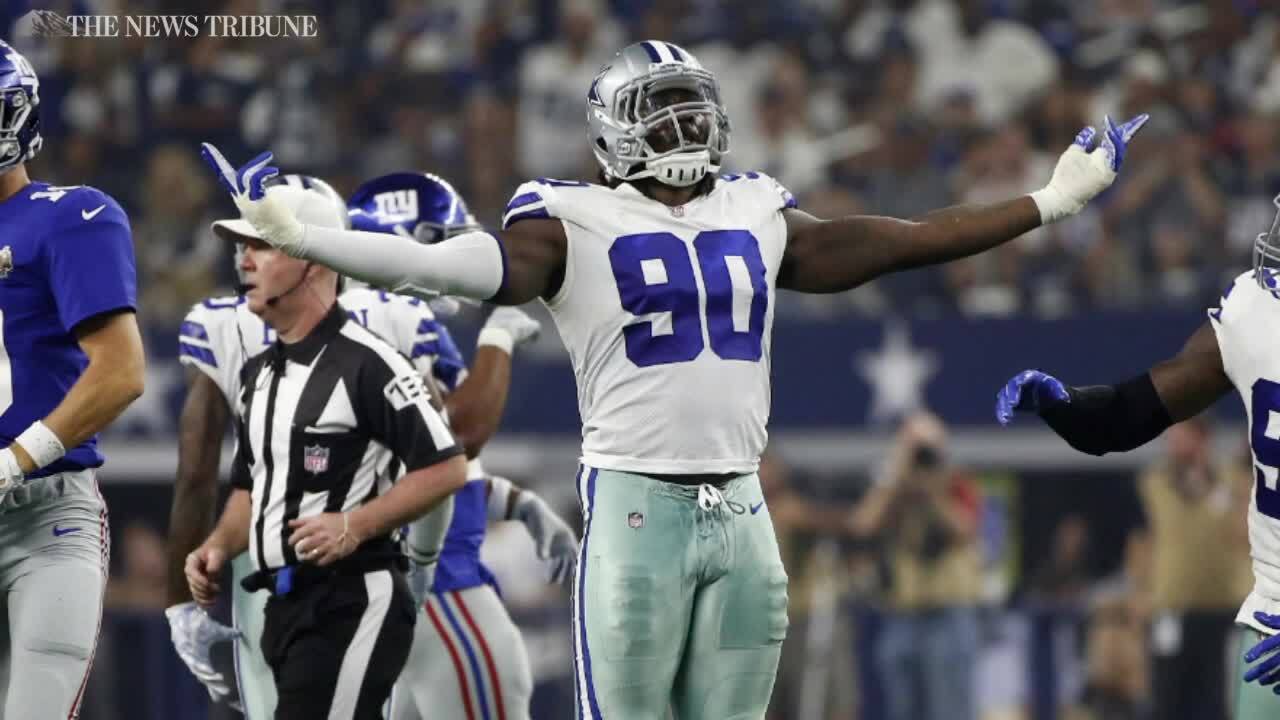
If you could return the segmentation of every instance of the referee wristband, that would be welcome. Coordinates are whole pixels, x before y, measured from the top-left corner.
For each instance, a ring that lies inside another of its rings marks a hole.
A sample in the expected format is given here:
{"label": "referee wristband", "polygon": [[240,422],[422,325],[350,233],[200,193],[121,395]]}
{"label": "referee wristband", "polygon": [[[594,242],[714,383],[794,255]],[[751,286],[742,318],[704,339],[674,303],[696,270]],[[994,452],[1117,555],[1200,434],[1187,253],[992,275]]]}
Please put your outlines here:
{"label": "referee wristband", "polygon": [[42,468],[58,460],[64,456],[66,451],[61,441],[54,432],[41,421],[36,421],[15,439],[15,443],[21,446],[32,459],[37,469]]}

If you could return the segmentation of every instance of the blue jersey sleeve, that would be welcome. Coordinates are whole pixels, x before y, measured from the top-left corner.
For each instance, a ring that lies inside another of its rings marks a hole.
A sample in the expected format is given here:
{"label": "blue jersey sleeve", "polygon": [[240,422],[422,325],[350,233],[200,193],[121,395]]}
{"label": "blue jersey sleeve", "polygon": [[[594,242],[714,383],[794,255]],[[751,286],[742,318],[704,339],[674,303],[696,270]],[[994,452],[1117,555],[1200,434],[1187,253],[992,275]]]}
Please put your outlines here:
{"label": "blue jersey sleeve", "polygon": [[113,198],[94,189],[85,188],[70,195],[59,205],[60,215],[46,242],[49,281],[62,325],[69,332],[78,324],[96,315],[120,309],[137,310],[136,270],[132,238],[127,216]]}

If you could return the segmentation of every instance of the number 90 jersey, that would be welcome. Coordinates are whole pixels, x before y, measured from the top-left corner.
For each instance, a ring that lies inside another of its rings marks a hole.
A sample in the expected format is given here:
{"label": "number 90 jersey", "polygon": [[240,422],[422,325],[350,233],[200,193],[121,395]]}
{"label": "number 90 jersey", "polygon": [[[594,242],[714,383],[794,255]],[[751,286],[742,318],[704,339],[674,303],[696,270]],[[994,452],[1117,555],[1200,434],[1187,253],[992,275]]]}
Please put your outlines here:
{"label": "number 90 jersey", "polygon": [[782,209],[796,206],[791,194],[762,172],[720,177],[711,192],[677,208],[650,199],[625,182],[616,188],[546,179],[521,185],[505,211],[504,228],[529,218],[560,218],[568,241],[564,279],[556,295],[546,301],[570,356],[576,376],[583,433],[583,462],[594,467],[621,471],[676,474],[753,472],[765,445],[770,401],[770,336],[774,312],[775,280],[787,241]]}
{"label": "number 90 jersey", "polygon": [[1251,270],[1239,276],[1225,292],[1218,307],[1208,313],[1215,332],[1224,368],[1242,398],[1247,413],[1255,486],[1249,507],[1248,526],[1255,586],[1236,619],[1269,635],[1275,632],[1258,626],[1252,615],[1256,609],[1272,614],[1280,612],[1280,459],[1280,355],[1275,338],[1276,328],[1280,328],[1280,287],[1270,291],[1259,287]]}

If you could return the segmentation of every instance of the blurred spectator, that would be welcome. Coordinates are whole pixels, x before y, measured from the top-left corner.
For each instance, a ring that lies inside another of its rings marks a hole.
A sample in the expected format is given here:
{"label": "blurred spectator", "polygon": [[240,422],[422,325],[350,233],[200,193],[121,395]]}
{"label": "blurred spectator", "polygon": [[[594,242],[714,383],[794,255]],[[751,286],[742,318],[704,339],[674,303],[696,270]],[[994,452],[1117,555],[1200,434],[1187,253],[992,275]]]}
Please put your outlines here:
{"label": "blurred spectator", "polygon": [[[153,323],[174,328],[192,304],[209,296],[220,275],[226,287],[234,281],[232,263],[224,248],[210,236],[210,223],[217,217],[210,214],[214,183],[197,158],[192,148],[176,145],[155,148],[147,163],[142,202],[150,211],[132,220],[139,276],[140,306],[144,318]],[[233,214],[235,209],[228,203],[217,207]]]}
{"label": "blurred spectator", "polygon": [[1150,689],[1149,670],[1146,649],[1148,611],[1147,602],[1150,586],[1150,541],[1141,531],[1130,534],[1126,542],[1123,566],[1118,576],[1102,584],[1095,595],[1087,628],[1086,653],[1087,674],[1084,701],[1089,720],[1145,720]]}
{"label": "blurred spectator", "polygon": [[972,720],[976,718],[975,673],[979,646],[977,606],[981,590],[981,562],[979,542],[980,497],[971,477],[947,463],[947,432],[939,419],[927,412],[908,416],[898,431],[882,476],[855,510],[853,528],[862,535],[884,535],[890,578],[883,624],[875,653],[879,676],[885,690],[888,720]]}
{"label": "blurred spectator", "polygon": [[601,0],[565,0],[560,7],[560,36],[551,43],[531,49],[522,61],[520,73],[518,125],[518,170],[525,178],[548,177],[593,179],[595,174],[591,151],[585,131],[586,116],[585,98],[592,81],[603,65],[619,49],[617,37],[604,13]]}
{"label": "blurred spectator", "polygon": [[1221,720],[1228,717],[1228,675],[1236,665],[1228,653],[1236,612],[1253,585],[1247,540],[1241,537],[1253,482],[1248,468],[1215,466],[1210,453],[1211,437],[1207,421],[1196,418],[1174,426],[1166,432],[1167,454],[1140,474],[1138,482],[1152,537],[1153,568],[1150,599],[1153,717],[1175,720]]}
{"label": "blurred spectator", "polygon": [[925,0],[919,5],[929,8],[932,26],[927,36],[916,44],[922,53],[922,67],[917,99],[918,107],[927,112],[939,111],[957,93],[972,95],[977,115],[986,126],[995,127],[1016,116],[1027,104],[1051,85],[1058,74],[1058,61],[1047,43],[1030,28],[1015,20],[992,17],[987,0],[958,0],[954,2]]}
{"label": "blurred spectator", "polygon": [[105,595],[105,605],[110,609],[160,612],[166,605],[165,589],[167,566],[164,538],[155,530],[143,523],[135,522],[125,526],[118,552],[121,556],[119,570],[112,572]]}
{"label": "blurred spectator", "polygon": [[768,715],[773,720],[798,718],[850,718],[854,712],[857,693],[852,634],[848,614],[842,611],[848,584],[847,573],[842,569],[834,542],[848,530],[849,516],[846,508],[825,506],[800,494],[793,486],[790,469],[780,455],[768,450],[761,458],[759,477],[788,577],[789,626]]}
{"label": "blurred spectator", "polygon": [[1029,597],[1038,604],[1068,608],[1078,608],[1084,604],[1091,581],[1088,568],[1089,556],[1089,530],[1085,519],[1079,515],[1073,514],[1063,518],[1055,529],[1049,558],[1041,564],[1029,582]]}

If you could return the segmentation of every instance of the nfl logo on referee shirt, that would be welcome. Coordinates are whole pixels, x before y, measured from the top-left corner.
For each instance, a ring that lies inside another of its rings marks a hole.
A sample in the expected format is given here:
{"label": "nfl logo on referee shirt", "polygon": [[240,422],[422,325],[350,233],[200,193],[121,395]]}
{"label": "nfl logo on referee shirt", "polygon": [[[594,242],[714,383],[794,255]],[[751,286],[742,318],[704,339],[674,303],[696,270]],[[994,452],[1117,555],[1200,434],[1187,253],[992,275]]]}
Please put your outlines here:
{"label": "nfl logo on referee shirt", "polygon": [[305,446],[304,451],[303,466],[305,471],[314,474],[324,473],[328,469],[329,463],[329,448],[318,446]]}
{"label": "nfl logo on referee shirt", "polygon": [[13,269],[13,254],[10,246],[7,245],[0,249],[0,279],[6,278]]}

